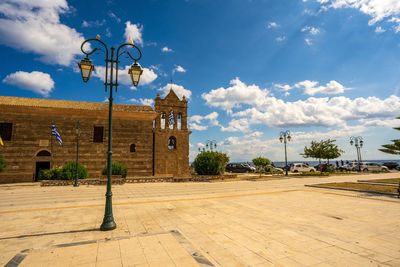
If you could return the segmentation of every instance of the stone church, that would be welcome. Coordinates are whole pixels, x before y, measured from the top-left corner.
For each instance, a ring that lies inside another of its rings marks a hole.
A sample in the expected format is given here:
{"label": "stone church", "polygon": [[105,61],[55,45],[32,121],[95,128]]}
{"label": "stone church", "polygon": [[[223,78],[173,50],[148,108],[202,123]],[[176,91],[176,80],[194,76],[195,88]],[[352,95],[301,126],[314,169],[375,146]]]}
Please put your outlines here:
{"label": "stone church", "polygon": [[[78,121],[80,125],[79,148],[79,162],[88,169],[88,178],[98,178],[107,161],[108,137],[108,103],[83,102],[0,96],[0,134],[5,145],[0,147],[0,152],[7,164],[6,169],[0,173],[0,183],[37,181],[39,169],[59,168],[68,162],[76,160],[77,125]],[[114,104],[113,109],[112,142],[113,160],[125,164],[128,169],[128,177],[143,176],[189,176],[189,138],[190,132],[187,126],[187,101],[184,96],[181,101],[172,89],[163,100],[158,93],[155,102],[155,110],[150,106]],[[62,139],[62,146],[51,133],[51,122],[55,125]],[[173,115],[173,123],[168,125],[168,118]]]}

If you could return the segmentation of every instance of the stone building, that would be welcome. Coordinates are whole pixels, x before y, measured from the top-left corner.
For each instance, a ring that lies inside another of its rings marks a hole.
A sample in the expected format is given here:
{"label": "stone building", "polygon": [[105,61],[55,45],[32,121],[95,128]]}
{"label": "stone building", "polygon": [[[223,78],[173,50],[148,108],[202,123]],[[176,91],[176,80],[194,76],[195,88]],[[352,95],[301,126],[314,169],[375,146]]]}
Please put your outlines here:
{"label": "stone building", "polygon": [[[7,164],[6,168],[0,175],[0,183],[36,181],[39,169],[58,168],[63,166],[67,162],[76,160],[76,124],[80,121],[79,156],[79,162],[87,168],[90,178],[96,178],[101,175],[101,171],[107,162],[108,136],[108,103],[100,103],[42,99],[0,96],[0,134],[5,145],[0,147],[0,152]],[[187,127],[187,102],[184,96],[181,101],[172,90],[163,100],[158,94],[155,100],[155,110],[150,106],[146,106],[115,104],[113,108],[112,142],[113,160],[125,164],[128,169],[128,177],[139,176],[189,176],[189,138],[190,132]],[[55,125],[62,139],[62,146],[51,134],[51,122]],[[169,126],[168,121],[169,117],[173,117],[174,124]]]}

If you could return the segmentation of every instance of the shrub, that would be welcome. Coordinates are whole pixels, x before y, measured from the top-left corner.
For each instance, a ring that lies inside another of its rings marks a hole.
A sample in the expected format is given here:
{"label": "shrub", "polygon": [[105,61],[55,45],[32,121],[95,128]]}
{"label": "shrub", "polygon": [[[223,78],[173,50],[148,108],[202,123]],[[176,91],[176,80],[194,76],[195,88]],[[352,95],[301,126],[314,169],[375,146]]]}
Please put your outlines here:
{"label": "shrub", "polygon": [[267,171],[270,171],[265,169],[265,168],[268,167],[266,166],[271,164],[271,161],[267,158],[266,158],[259,156],[259,157],[252,159],[253,164],[256,166],[257,170],[261,170],[264,169]]}
{"label": "shrub", "polygon": [[[120,175],[123,177],[121,178],[126,178],[127,174],[127,169],[125,165],[121,163],[113,161],[112,164],[112,175]],[[104,175],[107,175],[107,172],[108,164],[106,164],[102,171],[103,176]]]}
{"label": "shrub", "polygon": [[0,172],[1,172],[5,169],[7,165],[5,161],[4,160],[2,155],[0,155]]}
{"label": "shrub", "polygon": [[[67,164],[63,166],[62,171],[61,177],[59,177],[63,180],[74,180],[76,177],[76,162],[68,162]],[[78,178],[81,179],[87,178],[88,174],[87,169],[78,162]]]}
{"label": "shrub", "polygon": [[196,172],[200,175],[219,175],[224,173],[226,164],[229,162],[229,157],[224,153],[213,151],[204,151],[197,155],[197,156],[193,163]]}
{"label": "shrub", "polygon": [[63,179],[62,169],[52,168],[54,169],[41,169],[39,172],[38,178],[41,180],[63,180],[64,178]]}

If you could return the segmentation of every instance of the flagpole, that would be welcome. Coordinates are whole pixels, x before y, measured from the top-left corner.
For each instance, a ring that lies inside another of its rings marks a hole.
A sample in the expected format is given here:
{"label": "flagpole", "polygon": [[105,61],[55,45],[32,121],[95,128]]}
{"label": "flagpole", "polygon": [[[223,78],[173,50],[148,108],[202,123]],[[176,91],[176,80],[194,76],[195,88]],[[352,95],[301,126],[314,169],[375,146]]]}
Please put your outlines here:
{"label": "flagpole", "polygon": [[[52,127],[49,129],[51,130],[51,134],[50,136],[51,140],[50,141],[52,142],[50,142],[51,158],[51,164],[50,168],[53,168],[53,144],[52,139],[53,141],[52,136]],[[51,122],[51,125],[53,125],[53,122]]]}

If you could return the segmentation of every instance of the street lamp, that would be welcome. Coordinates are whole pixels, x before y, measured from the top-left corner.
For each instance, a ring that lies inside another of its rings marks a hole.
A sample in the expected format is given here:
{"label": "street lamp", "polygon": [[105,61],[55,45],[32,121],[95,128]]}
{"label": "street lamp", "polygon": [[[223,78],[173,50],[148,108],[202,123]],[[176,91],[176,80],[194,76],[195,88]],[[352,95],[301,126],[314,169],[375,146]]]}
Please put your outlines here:
{"label": "street lamp", "polygon": [[[138,85],[140,77],[143,71],[139,64],[136,62],[141,59],[142,55],[140,49],[131,42],[129,43],[125,43],[119,46],[116,53],[116,59],[114,59],[114,52],[115,48],[111,46],[111,55],[109,59],[109,51],[107,45],[101,41],[99,35],[96,39],[88,39],[83,42],[81,46],[81,50],[86,56],[78,65],[81,70],[81,74],[84,82],[89,80],[91,73],[94,69],[94,67],[89,59],[89,56],[98,50],[103,51],[102,49],[96,47],[91,52],[86,52],[83,48],[87,42],[96,42],[102,45],[105,49],[105,57],[106,55],[105,63],[106,67],[105,78],[105,91],[109,87],[110,94],[109,99],[109,117],[108,140],[107,165],[107,187],[105,209],[105,213],[102,224],[100,228],[103,231],[112,230],[116,228],[116,224],[114,221],[112,209],[112,193],[111,191],[112,177],[112,119],[113,87],[117,92],[118,86],[118,71],[119,57],[123,54],[127,54],[134,62],[128,72],[131,77],[134,87]],[[136,49],[139,54],[137,58],[133,57],[128,50],[124,49],[120,54],[120,49],[126,47]],[[108,73],[109,63],[110,65],[110,79]],[[115,75],[114,72],[114,64],[115,66]],[[114,79],[115,76],[115,83]]]}
{"label": "street lamp", "polygon": [[216,150],[217,146],[217,141],[215,140],[207,140],[206,144],[206,148],[210,148],[210,149],[212,152],[214,147]]}
{"label": "street lamp", "polygon": [[78,164],[79,160],[78,162],[79,148],[79,141],[80,131],[81,133],[80,128],[80,122],[78,119],[77,125],[75,130],[76,132],[77,138],[77,142],[76,159],[76,175],[75,180],[74,187],[78,187],[79,186],[78,179],[79,179],[78,174]]}
{"label": "street lamp", "polygon": [[280,132],[280,137],[279,139],[282,144],[282,142],[284,143],[285,153],[285,164],[286,176],[288,176],[288,172],[287,155],[287,144],[288,140],[289,142],[291,141],[291,137],[290,132],[291,131],[288,130]]}
{"label": "street lamp", "polygon": [[363,146],[364,142],[362,137],[360,136],[351,136],[350,139],[350,145],[353,146],[353,144],[356,148],[357,154],[358,166],[358,170],[361,171],[361,147]]}

